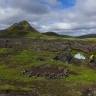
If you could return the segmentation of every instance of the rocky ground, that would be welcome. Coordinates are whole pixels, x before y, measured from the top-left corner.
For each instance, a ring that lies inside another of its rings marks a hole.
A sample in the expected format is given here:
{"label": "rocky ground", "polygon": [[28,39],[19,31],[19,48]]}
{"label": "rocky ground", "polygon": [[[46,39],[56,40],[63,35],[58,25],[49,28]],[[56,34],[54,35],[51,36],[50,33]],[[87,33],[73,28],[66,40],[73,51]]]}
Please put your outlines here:
{"label": "rocky ground", "polygon": [[[73,50],[85,52],[85,53],[92,52],[96,51],[96,43],[93,41],[88,41],[76,40],[78,41],[74,40],[64,40],[60,39],[52,40],[38,39],[26,39],[28,38],[24,39],[14,38],[8,39],[10,38],[6,38],[4,39],[0,39],[0,48],[16,48],[14,49],[18,48],[22,49],[27,48],[30,46],[31,48],[35,49],[39,51],[42,50],[57,51],[67,51],[69,52]],[[32,46],[32,47],[29,45],[32,44],[36,45],[37,46]]]}
{"label": "rocky ground", "polygon": [[[5,87],[5,90],[1,88],[2,90],[0,96],[92,96],[96,96],[96,86],[94,86],[91,83],[91,88],[90,86],[89,88],[90,84],[82,84],[80,83],[79,86],[74,83],[72,84],[73,81],[71,81],[70,80],[70,78],[72,79],[79,76],[77,75],[80,75],[81,77],[82,73],[78,71],[80,71],[84,70],[83,72],[91,76],[90,73],[91,71],[92,73],[95,69],[96,65],[96,59],[92,65],[89,62],[89,56],[96,53],[96,42],[94,41],[87,41],[77,40],[79,41],[73,40],[67,40],[59,39],[53,40],[37,39],[20,38],[22,39],[16,38],[0,38],[0,49],[4,50],[2,51],[0,51],[0,61],[1,65],[4,63],[3,66],[5,68],[1,68],[1,66],[0,67],[2,71],[0,74],[0,84],[1,86],[5,82],[6,82],[7,85],[13,85],[17,87],[19,86],[19,84],[16,80],[20,80],[21,77],[20,86],[22,86],[27,88],[28,87],[27,91],[23,92],[13,91],[7,86],[9,88],[8,91]],[[74,55],[79,52],[81,52],[86,58],[85,60],[81,60],[74,58]],[[17,82],[16,85],[9,80],[7,81],[8,78],[7,78],[6,75],[7,73],[8,72],[9,72],[8,76],[11,78],[14,78],[14,77],[15,76],[11,77],[10,74],[14,75],[12,73],[13,71],[16,76],[14,80],[14,82]],[[85,71],[85,69],[80,70],[81,67],[83,66],[88,69],[88,73],[86,72]],[[23,80],[23,79],[29,80],[27,85]],[[34,77],[37,80],[34,85],[33,81]],[[67,80],[68,82],[68,84],[66,83],[61,81],[63,80]],[[89,78],[87,75],[84,75],[84,79]],[[29,89],[30,89],[29,86],[32,86],[32,90],[30,92]],[[5,70],[6,70],[6,72],[6,74],[4,74],[2,72]],[[6,81],[1,78],[5,78],[6,77]],[[10,70],[12,70],[12,72],[10,73],[9,69]],[[79,69],[73,69],[74,67]],[[43,80],[49,80],[47,81],[41,81]],[[86,87],[85,89],[85,85],[89,85]],[[91,77],[95,80],[96,80],[95,78]],[[45,93],[49,93],[45,95],[44,95]],[[50,80],[54,80],[55,81],[50,81]],[[69,83],[69,82],[70,81],[71,83],[70,85]],[[16,71],[15,73],[14,71],[15,69]],[[78,81],[75,82],[81,82],[77,80]],[[38,81],[40,82],[42,83],[38,83]],[[73,85],[75,86],[73,89]],[[31,82],[32,83],[29,83],[29,81]],[[18,76],[19,79],[17,79]],[[82,82],[84,82],[83,79]],[[52,85],[53,83],[54,85],[54,86]],[[8,51],[3,51],[6,50]],[[70,68],[71,65],[71,70]],[[80,76],[79,79],[81,78]],[[62,92],[65,91],[64,93]],[[31,81],[30,80],[31,79],[32,79]],[[23,84],[24,82],[24,86]],[[57,87],[56,85],[57,83]],[[35,85],[35,89],[34,87]]]}
{"label": "rocky ground", "polygon": [[0,92],[0,96],[41,96],[33,92]]}
{"label": "rocky ground", "polygon": [[66,78],[67,75],[68,77],[69,72],[67,68],[66,67],[62,67],[61,65],[61,67],[57,65],[48,63],[43,64],[34,66],[33,66],[29,68],[22,70],[21,73],[29,76],[30,77],[34,76],[37,77],[44,77],[48,79],[62,79]]}

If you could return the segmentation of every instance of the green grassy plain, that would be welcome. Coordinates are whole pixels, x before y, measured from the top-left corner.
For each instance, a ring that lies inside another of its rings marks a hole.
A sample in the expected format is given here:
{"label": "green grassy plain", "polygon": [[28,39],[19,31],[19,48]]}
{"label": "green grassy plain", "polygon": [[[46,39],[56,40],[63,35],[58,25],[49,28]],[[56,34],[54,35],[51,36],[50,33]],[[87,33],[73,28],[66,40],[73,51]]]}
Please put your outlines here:
{"label": "green grassy plain", "polygon": [[[52,96],[65,94],[77,94],[77,96],[81,95],[80,94],[79,90],[80,90],[83,85],[83,87],[87,87],[91,84],[96,80],[96,70],[90,69],[82,65],[83,66],[75,66],[71,64],[68,64],[53,60],[52,61],[53,54],[54,56],[57,52],[42,51],[38,51],[31,49],[27,49],[29,50],[23,50],[17,55],[11,55],[4,57],[0,57],[0,90],[4,90],[19,91],[31,91],[36,92],[45,96]],[[67,78],[63,79],[49,80],[45,78],[43,78],[29,77],[20,73],[20,71],[26,68],[27,67],[31,67],[33,65],[37,65],[45,63],[47,63],[48,62],[54,64],[55,64],[63,66],[67,66],[69,70],[76,73],[77,75],[70,74]],[[5,53],[10,50],[11,51],[15,49],[0,48],[0,53]],[[46,59],[45,61],[39,61],[35,59],[38,57],[42,57]],[[71,53],[74,55],[75,50]]]}

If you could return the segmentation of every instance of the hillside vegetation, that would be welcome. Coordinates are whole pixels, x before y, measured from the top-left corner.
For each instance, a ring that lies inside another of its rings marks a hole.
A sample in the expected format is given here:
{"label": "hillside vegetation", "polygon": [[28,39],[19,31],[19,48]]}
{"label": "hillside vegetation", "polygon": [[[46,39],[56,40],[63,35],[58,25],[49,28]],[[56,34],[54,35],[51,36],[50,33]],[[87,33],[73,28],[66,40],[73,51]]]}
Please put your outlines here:
{"label": "hillside vegetation", "polygon": [[52,32],[43,33],[43,34],[38,31],[30,25],[27,21],[24,20],[18,23],[16,23],[9,27],[5,29],[0,31],[0,37],[2,37],[9,38],[7,37],[11,38],[9,37],[14,38],[22,38],[20,37],[25,38],[34,38],[49,39],[54,39],[69,38],[73,38],[70,36],[64,35],[60,35],[56,33]]}
{"label": "hillside vegetation", "polygon": [[44,33],[41,33],[48,36],[53,36],[66,38],[74,38],[71,36],[65,35],[61,35],[54,32],[48,32]]}
{"label": "hillside vegetation", "polygon": [[90,34],[86,35],[78,36],[77,38],[83,39],[90,38],[96,38],[96,34]]}
{"label": "hillside vegetation", "polygon": [[0,37],[27,37],[27,35],[30,36],[30,35],[34,37],[35,36],[37,36],[41,34],[35,29],[26,21],[21,21],[21,22],[13,24],[11,27],[7,28],[4,30],[0,31]]}

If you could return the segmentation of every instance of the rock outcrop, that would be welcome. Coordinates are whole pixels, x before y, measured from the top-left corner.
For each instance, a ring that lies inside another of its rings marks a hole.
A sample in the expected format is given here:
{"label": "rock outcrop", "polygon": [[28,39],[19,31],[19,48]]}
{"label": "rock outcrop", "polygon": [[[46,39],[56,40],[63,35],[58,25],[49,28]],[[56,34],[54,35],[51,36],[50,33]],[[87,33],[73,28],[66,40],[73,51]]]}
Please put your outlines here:
{"label": "rock outcrop", "polygon": [[74,60],[72,55],[70,53],[64,52],[60,52],[62,53],[59,53],[53,56],[53,60],[56,60],[67,63],[72,62]]}

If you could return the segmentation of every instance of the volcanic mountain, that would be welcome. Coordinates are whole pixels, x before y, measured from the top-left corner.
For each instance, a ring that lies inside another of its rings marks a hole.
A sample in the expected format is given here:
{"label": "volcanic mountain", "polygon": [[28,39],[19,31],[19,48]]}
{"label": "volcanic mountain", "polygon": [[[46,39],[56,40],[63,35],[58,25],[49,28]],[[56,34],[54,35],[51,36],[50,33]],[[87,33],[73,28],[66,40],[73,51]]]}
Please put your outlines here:
{"label": "volcanic mountain", "polygon": [[37,30],[32,27],[28,22],[23,20],[24,21],[22,21],[18,23],[16,23],[9,27],[5,29],[0,31],[0,37],[22,37],[26,36],[30,34],[32,35],[33,34],[40,34]]}

